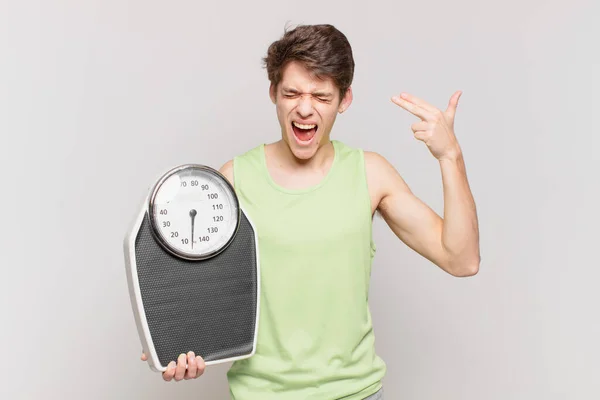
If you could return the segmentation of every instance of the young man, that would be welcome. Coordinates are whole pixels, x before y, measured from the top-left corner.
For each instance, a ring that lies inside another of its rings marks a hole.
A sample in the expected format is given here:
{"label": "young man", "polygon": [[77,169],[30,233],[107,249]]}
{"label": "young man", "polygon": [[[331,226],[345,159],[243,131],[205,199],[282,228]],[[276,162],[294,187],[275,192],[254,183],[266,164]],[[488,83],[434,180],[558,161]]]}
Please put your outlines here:
{"label": "young man", "polygon": [[[461,151],[452,128],[460,92],[453,94],[446,110],[442,112],[421,99],[404,93],[391,100],[421,120],[411,126],[415,137],[425,143],[440,164],[444,193],[444,219],[440,217],[413,194],[396,170],[379,154],[350,147],[329,137],[337,116],[351,105],[354,64],[351,47],[343,34],[331,25],[298,26],[270,46],[265,62],[271,84],[269,94],[275,106],[281,130],[281,140],[258,146],[226,163],[220,170],[233,184],[242,205],[256,226],[261,257],[261,307],[256,355],[234,363],[228,373],[231,395],[235,400],[382,399],[382,382],[386,369],[384,362],[374,351],[374,338],[368,303],[371,264],[375,251],[371,233],[373,215],[378,210],[398,238],[411,248],[454,277],[465,277],[477,274],[480,262],[478,224],[475,205],[469,188]],[[190,353],[181,355],[162,376],[166,381],[197,378],[206,367],[201,357]]]}

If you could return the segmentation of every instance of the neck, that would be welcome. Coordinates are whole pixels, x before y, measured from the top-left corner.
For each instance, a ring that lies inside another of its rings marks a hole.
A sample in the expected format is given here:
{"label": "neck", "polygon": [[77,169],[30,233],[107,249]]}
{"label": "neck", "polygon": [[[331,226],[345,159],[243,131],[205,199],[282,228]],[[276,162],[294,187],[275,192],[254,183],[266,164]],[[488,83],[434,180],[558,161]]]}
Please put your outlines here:
{"label": "neck", "polygon": [[315,154],[309,159],[299,159],[294,155],[285,141],[281,140],[275,143],[274,142],[273,151],[274,155],[280,165],[291,168],[298,169],[312,170],[321,169],[329,163],[334,156],[335,153],[332,142],[327,138],[323,138]]}

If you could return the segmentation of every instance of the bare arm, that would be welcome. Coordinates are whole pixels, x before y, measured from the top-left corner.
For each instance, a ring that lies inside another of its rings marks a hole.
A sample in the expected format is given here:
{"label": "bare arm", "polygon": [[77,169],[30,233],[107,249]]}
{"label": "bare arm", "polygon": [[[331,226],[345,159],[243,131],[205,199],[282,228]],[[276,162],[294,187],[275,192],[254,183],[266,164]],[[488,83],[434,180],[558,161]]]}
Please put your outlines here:
{"label": "bare arm", "polygon": [[392,97],[393,102],[420,119],[411,126],[415,138],[425,143],[432,154],[439,161],[442,174],[444,197],[444,215],[443,219],[415,196],[411,192],[406,184],[392,166],[380,156],[368,154],[367,166],[377,206],[394,233],[409,246],[447,272],[455,276],[470,276],[478,273],[480,260],[478,220],[474,201],[468,183],[462,153],[454,132],[454,122],[461,90],[453,94],[445,111],[440,110],[423,100],[407,93]]}
{"label": "bare arm", "polygon": [[463,270],[472,275],[478,272],[480,261],[479,232],[476,206],[469,185],[462,153],[459,153],[456,158],[440,160],[443,185],[444,201],[444,219],[442,239],[442,243],[449,257],[451,268]]}
{"label": "bare arm", "polygon": [[443,219],[421,200],[414,195],[404,180],[391,164],[377,153],[365,152],[365,158],[368,182],[373,202],[388,225],[399,239],[412,249],[451,275],[463,277],[477,274],[479,266],[479,250],[477,221],[473,199],[470,192],[461,162],[440,161],[444,187],[444,215]]}

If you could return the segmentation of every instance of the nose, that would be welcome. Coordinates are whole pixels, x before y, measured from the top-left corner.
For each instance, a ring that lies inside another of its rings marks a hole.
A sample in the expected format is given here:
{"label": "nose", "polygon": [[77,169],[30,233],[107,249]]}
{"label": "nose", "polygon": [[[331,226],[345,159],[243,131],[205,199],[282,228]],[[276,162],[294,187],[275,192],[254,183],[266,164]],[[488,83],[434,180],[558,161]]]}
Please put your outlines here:
{"label": "nose", "polygon": [[311,115],[313,110],[312,103],[312,99],[310,95],[306,96],[300,96],[299,101],[298,99],[297,110],[297,111],[299,115],[305,118]]}

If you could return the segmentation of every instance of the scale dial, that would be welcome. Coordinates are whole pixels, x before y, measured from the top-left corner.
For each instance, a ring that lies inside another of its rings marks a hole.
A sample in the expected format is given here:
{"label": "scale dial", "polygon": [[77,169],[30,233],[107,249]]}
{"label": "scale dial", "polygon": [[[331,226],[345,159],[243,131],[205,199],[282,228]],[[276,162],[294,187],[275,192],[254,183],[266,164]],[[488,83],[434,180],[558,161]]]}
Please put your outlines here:
{"label": "scale dial", "polygon": [[221,173],[207,166],[192,164],[187,164],[173,169],[165,174],[156,184],[151,193],[148,208],[152,231],[162,246],[173,255],[190,260],[200,260],[215,256],[226,248],[231,242],[238,228],[240,220],[240,212],[239,203],[233,187]]}

